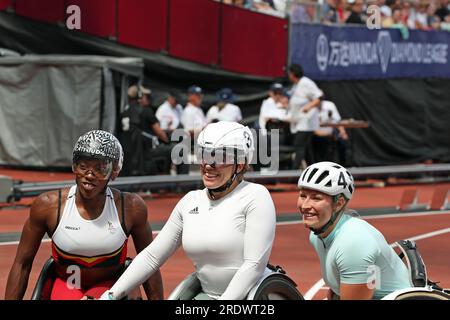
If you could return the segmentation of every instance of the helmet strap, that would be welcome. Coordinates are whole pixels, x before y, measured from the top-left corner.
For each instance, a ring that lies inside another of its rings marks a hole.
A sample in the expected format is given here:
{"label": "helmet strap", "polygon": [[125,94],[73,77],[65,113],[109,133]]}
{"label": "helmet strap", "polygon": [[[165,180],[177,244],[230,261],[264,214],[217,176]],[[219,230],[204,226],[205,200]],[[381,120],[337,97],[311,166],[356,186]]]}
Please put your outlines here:
{"label": "helmet strap", "polygon": [[233,166],[234,166],[234,170],[232,175],[230,179],[223,185],[217,188],[213,189],[208,188],[208,192],[211,198],[214,199],[216,198],[214,194],[214,193],[218,193],[223,192],[229,189],[235,180],[238,174],[237,172],[238,168],[237,158],[235,155],[235,160]]}
{"label": "helmet strap", "polygon": [[325,225],[318,229],[315,229],[311,227],[309,228],[315,235],[319,235],[327,231],[336,220],[340,212],[334,212],[331,217],[330,219]]}
{"label": "helmet strap", "polygon": [[309,228],[315,235],[319,235],[325,233],[334,223],[340,216],[343,211],[344,213],[344,211],[346,204],[344,204],[342,208],[340,210],[333,212],[333,214],[331,216],[329,221],[324,225],[321,228],[317,229],[311,227]]}
{"label": "helmet strap", "polygon": [[235,167],[234,171],[230,179],[223,185],[219,187],[214,189],[210,189],[208,188],[209,195],[210,195],[212,199],[215,199],[214,193],[218,193],[223,192],[229,189],[234,181],[237,175],[237,165],[234,165]]}

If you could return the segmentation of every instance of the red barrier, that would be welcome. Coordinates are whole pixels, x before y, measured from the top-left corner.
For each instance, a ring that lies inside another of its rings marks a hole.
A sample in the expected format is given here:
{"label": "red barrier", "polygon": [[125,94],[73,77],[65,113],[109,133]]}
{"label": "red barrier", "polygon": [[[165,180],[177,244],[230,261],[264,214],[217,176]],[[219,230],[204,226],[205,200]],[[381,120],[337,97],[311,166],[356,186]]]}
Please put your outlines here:
{"label": "red barrier", "polygon": [[167,50],[167,34],[168,0],[119,0],[118,19],[118,42],[151,51]]}
{"label": "red barrier", "polygon": [[[151,51],[165,51],[172,56],[208,65],[215,65],[227,70],[249,74],[272,77],[284,76],[288,49],[288,20],[254,12],[237,7],[223,4],[212,0],[151,0],[47,0],[43,1],[29,0],[15,0],[15,8],[17,14],[42,21],[53,22],[66,21],[66,6],[76,5],[80,7],[81,19],[81,31],[102,37],[115,37],[121,43]],[[12,0],[0,0],[0,9],[5,8],[14,3]]]}
{"label": "red barrier", "polygon": [[243,9],[223,4],[222,27],[221,58],[221,67],[224,69],[242,73],[273,77],[286,75],[284,68],[286,64],[288,51],[288,20],[253,12]]}
{"label": "red barrier", "polygon": [[12,0],[0,0],[0,11],[3,10],[7,9],[8,7],[12,7]]}
{"label": "red barrier", "polygon": [[116,37],[116,0],[94,0],[96,1],[88,0],[66,0],[66,5],[76,5],[80,7],[81,15],[81,31],[102,37]]}
{"label": "red barrier", "polygon": [[64,0],[48,0],[44,1],[28,0],[15,0],[15,11],[17,15],[23,16],[40,21],[52,23],[61,22],[65,21],[65,13]]}
{"label": "red barrier", "polygon": [[210,65],[218,65],[219,41],[218,37],[219,33],[219,23],[220,3],[215,1],[207,0],[197,0],[193,1],[179,0],[170,0],[170,19],[169,30],[170,40],[169,54],[184,59]]}

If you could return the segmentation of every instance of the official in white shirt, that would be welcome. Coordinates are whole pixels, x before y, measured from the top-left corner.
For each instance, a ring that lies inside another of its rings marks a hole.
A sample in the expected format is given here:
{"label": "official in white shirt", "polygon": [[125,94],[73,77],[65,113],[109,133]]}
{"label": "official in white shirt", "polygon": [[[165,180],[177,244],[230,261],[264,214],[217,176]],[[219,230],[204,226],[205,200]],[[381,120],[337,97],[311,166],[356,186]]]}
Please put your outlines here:
{"label": "official in white shirt", "polygon": [[189,132],[192,137],[197,133],[198,133],[206,126],[207,122],[206,118],[202,109],[201,110],[201,105],[203,97],[203,93],[201,88],[194,85],[190,87],[189,86],[187,99],[188,103],[183,111],[181,118],[181,122],[185,130],[185,131]]}
{"label": "official in white shirt", "polygon": [[206,116],[208,123],[222,121],[231,121],[240,122],[242,119],[242,114],[240,109],[237,105],[233,104],[234,100],[234,95],[232,90],[228,88],[223,88],[216,93],[216,99],[217,103],[209,109]]}
{"label": "official in white shirt", "polygon": [[[302,66],[294,64],[289,67],[288,75],[289,79],[293,84],[289,106],[290,128],[291,132],[294,136],[293,145],[296,148],[295,153],[295,158],[292,169],[296,170],[301,168],[302,160],[305,160],[306,150],[311,146],[311,142],[314,131],[319,128],[319,116],[318,107],[320,103],[320,97],[324,94],[312,80],[304,76]],[[305,167],[306,161],[303,165]]]}
{"label": "official in white shirt", "polygon": [[286,126],[289,119],[288,116],[288,108],[282,103],[284,95],[285,89],[281,83],[273,83],[269,90],[269,97],[263,101],[260,111],[259,120],[259,125],[262,131],[261,132],[264,136],[266,133],[266,129],[271,129],[266,126],[269,124],[269,127],[275,123],[277,123],[277,128]]}
{"label": "official in white shirt", "polygon": [[159,106],[156,112],[156,116],[160,122],[161,129],[162,129],[168,132],[171,132],[176,129],[180,126],[181,116],[183,112],[183,108],[178,102],[177,97],[175,93],[169,92],[168,96],[165,102]]}

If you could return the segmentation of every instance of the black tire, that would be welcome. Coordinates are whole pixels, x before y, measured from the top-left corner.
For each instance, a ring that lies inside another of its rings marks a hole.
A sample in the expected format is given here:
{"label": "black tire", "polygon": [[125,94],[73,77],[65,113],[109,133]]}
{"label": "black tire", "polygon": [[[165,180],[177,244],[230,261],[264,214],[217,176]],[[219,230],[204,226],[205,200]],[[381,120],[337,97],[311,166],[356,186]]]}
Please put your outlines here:
{"label": "black tire", "polygon": [[45,292],[44,288],[49,287],[45,285],[49,282],[53,283],[55,276],[54,272],[55,266],[54,258],[50,257],[46,262],[43,267],[41,271],[35,287],[31,296],[31,300],[50,300],[50,292]]}

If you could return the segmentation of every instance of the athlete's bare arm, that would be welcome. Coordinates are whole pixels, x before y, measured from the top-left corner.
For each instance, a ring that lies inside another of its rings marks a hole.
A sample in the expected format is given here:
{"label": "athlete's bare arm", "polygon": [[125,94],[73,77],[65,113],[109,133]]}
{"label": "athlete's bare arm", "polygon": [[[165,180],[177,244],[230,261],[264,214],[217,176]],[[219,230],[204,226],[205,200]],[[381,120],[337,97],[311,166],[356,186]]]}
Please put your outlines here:
{"label": "athlete's bare arm", "polygon": [[340,300],[371,300],[373,297],[374,293],[374,289],[369,288],[369,287],[366,283],[362,284],[347,284],[341,283],[340,288]]}
{"label": "athlete's bare arm", "polygon": [[38,250],[43,237],[49,228],[48,225],[51,218],[54,214],[58,207],[58,195],[57,191],[53,191],[44,193],[34,200],[31,207],[29,217],[25,223],[22,232],[15,259],[9,274],[6,288],[5,299],[22,299],[26,291],[33,261]]}
{"label": "athlete's bare arm", "polygon": [[[153,239],[151,227],[147,219],[147,207],[143,199],[136,194],[131,193],[126,195],[125,205],[126,214],[127,228],[129,228],[137,253],[141,252],[145,248],[151,243]],[[158,269],[146,282],[142,283],[148,299],[155,300],[162,300],[164,297],[162,280],[160,272]]]}

